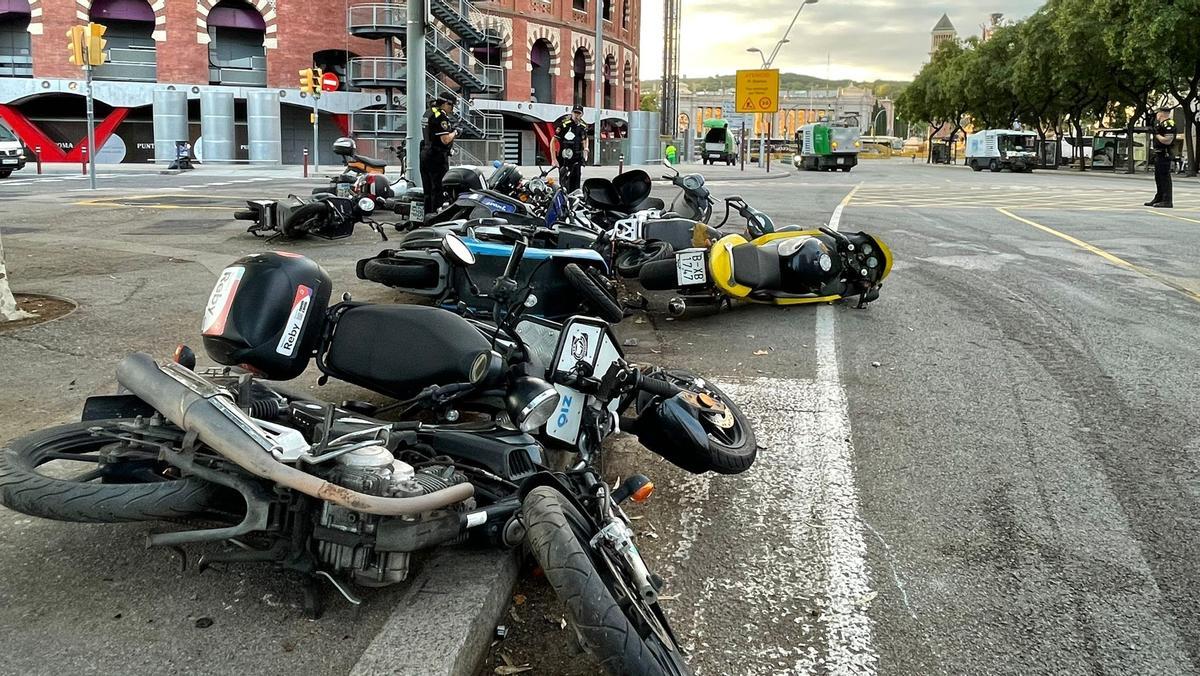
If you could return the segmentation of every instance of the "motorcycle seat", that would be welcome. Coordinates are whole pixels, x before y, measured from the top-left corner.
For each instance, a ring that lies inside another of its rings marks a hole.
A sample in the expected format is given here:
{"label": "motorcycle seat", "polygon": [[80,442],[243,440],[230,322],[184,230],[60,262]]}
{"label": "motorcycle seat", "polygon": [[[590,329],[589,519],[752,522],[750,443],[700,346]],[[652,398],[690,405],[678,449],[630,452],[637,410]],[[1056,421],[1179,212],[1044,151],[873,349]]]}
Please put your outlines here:
{"label": "motorcycle seat", "polygon": [[442,385],[468,382],[471,363],[479,352],[489,349],[490,344],[474,327],[460,316],[439,308],[408,305],[364,305],[353,305],[335,315],[333,331],[320,364],[323,371],[331,376],[365,388],[398,398],[410,397],[429,385]]}
{"label": "motorcycle seat", "polygon": [[370,168],[379,169],[384,169],[388,165],[387,161],[356,154],[353,157],[354,160],[362,163]]}
{"label": "motorcycle seat", "polygon": [[779,288],[782,276],[781,264],[777,246],[760,246],[750,243],[745,243],[733,247],[731,251],[732,275],[735,282],[755,290]]}

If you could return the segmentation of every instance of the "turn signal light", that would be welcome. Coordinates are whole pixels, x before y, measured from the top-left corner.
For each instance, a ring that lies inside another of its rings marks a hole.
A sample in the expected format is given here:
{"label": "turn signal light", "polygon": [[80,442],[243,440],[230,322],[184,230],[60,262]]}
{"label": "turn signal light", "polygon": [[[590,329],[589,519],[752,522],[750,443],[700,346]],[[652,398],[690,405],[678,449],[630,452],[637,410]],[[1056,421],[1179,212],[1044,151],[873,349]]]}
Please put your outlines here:
{"label": "turn signal light", "polygon": [[644,484],[633,493],[631,497],[634,502],[639,503],[643,503],[649,499],[654,491],[655,487],[653,483],[648,481]]}

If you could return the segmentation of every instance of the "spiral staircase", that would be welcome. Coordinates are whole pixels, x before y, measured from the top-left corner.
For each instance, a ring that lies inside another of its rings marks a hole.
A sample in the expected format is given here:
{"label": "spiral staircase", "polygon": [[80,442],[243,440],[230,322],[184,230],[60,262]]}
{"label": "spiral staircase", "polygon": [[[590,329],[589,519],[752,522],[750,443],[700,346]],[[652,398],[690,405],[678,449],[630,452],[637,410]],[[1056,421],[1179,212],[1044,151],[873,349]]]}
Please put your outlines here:
{"label": "spiral staircase", "polygon": [[[498,21],[480,12],[466,0],[428,0],[433,21],[425,37],[426,94],[431,98],[450,91],[459,97],[457,115],[462,140],[498,140],[502,138],[503,125],[501,115],[478,112],[469,104],[472,97],[500,94],[504,88],[504,73],[502,67],[483,64],[471,52],[474,47],[498,47],[503,40]],[[403,145],[407,132],[407,96],[394,96],[395,91],[407,92],[407,59],[396,54],[397,45],[403,49],[407,36],[407,5],[404,0],[376,1],[350,4],[347,23],[350,34],[365,39],[385,41],[386,56],[353,58],[349,63],[348,80],[351,87],[368,90],[387,90],[389,104],[385,109],[357,111],[351,117],[351,133],[366,150],[384,155],[383,149]],[[462,163],[483,164],[481,160],[465,150],[460,143],[458,160]],[[425,102],[413,102],[423,107]]]}

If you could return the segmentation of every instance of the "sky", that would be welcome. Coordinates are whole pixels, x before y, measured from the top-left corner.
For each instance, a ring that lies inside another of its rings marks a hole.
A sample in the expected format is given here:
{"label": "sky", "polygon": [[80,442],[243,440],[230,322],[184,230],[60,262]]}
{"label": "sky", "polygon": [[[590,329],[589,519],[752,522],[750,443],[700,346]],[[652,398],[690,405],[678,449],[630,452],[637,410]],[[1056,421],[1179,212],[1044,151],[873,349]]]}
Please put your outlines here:
{"label": "sky", "polygon": [[[936,3],[906,2],[899,0],[821,0],[805,7],[772,66],[783,71],[836,79],[871,80],[879,79],[910,80],[928,57],[931,29],[946,12],[962,38],[979,32],[991,13],[998,12],[1013,20],[1028,16],[1042,4],[1042,0],[942,0]],[[682,0],[682,22],[680,32],[680,75],[690,77],[731,74],[736,70],[762,67],[760,55],[744,51],[749,47],[758,47],[768,54],[787,28],[801,0]],[[662,26],[663,0],[642,0],[641,79],[661,78],[663,53]]]}

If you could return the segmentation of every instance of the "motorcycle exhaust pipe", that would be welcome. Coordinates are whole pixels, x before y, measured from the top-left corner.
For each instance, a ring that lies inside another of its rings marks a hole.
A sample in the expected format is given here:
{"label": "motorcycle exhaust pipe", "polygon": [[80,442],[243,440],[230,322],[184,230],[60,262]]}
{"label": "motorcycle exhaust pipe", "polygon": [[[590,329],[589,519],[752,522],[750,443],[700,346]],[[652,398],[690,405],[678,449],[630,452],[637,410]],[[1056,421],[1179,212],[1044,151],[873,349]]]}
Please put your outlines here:
{"label": "motorcycle exhaust pipe", "polygon": [[468,483],[459,484],[420,496],[403,498],[388,498],[364,494],[332,483],[279,462],[266,450],[274,444],[262,433],[245,427],[226,415],[212,399],[219,398],[225,399],[225,395],[202,396],[168,374],[146,353],[132,353],[123,360],[117,367],[117,381],[183,430],[195,432],[202,441],[221,455],[255,476],[274,482],[323,501],[327,501],[355,511],[385,516],[405,516],[423,513],[457,504],[474,496],[474,487]]}
{"label": "motorcycle exhaust pipe", "polygon": [[705,297],[673,297],[668,301],[667,308],[668,315],[677,318],[681,318],[685,316],[697,316],[705,314],[714,314],[720,311],[722,304],[721,299]]}

